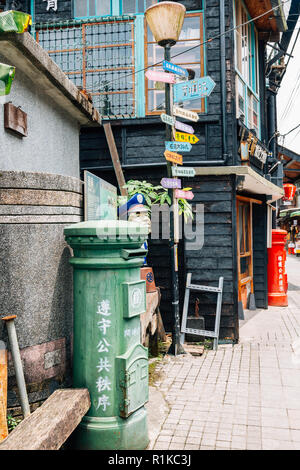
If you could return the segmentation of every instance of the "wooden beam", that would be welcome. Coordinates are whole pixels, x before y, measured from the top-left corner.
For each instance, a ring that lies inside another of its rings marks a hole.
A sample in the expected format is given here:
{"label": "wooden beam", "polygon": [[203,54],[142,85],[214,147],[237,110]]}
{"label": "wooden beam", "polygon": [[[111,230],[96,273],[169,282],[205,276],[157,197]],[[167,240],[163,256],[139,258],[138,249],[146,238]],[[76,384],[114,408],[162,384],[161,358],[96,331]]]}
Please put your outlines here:
{"label": "wooden beam", "polygon": [[110,152],[115,172],[120,191],[121,195],[124,196],[128,196],[127,188],[126,190],[124,187],[125,183],[126,184],[123,172],[120,161],[118,152],[110,123],[104,123],[103,126],[106,138]]}
{"label": "wooden beam", "polygon": [[84,389],[61,389],[57,390],[36,410],[19,424],[0,445],[0,450],[59,450],[61,447],[78,425],[83,417],[90,408],[90,398],[88,390]]}
{"label": "wooden beam", "polygon": [[241,201],[254,203],[262,205],[262,201],[256,199],[243,196],[237,195],[236,194],[236,199]]}

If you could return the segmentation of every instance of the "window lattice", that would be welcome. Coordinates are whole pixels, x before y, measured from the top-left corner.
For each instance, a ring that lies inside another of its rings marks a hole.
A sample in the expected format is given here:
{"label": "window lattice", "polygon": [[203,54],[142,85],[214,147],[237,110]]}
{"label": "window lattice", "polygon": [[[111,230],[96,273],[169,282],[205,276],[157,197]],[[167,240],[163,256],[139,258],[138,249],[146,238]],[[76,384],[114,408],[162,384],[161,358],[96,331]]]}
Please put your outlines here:
{"label": "window lattice", "polygon": [[133,116],[135,113],[134,84],[134,23],[131,19],[122,21],[82,22],[71,23],[63,26],[36,25],[36,39],[71,80],[79,87],[91,94],[94,105],[103,116],[114,117]]}

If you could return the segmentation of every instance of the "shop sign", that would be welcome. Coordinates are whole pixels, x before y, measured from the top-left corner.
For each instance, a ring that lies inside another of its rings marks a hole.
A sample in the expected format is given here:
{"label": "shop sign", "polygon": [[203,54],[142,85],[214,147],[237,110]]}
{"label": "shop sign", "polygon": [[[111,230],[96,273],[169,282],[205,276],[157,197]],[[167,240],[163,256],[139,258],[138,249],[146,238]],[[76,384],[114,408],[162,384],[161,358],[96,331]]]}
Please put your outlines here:
{"label": "shop sign", "polygon": [[268,151],[254,134],[245,127],[241,125],[240,140],[240,146],[239,151],[242,161],[250,161],[254,164],[262,169],[267,160],[268,155]]}

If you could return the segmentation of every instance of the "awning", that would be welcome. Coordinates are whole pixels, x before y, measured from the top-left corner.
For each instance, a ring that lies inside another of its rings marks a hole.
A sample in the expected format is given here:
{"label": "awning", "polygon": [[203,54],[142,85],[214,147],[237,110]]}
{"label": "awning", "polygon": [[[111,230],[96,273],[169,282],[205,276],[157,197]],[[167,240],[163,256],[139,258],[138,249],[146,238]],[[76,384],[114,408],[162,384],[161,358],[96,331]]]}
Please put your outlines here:
{"label": "awning", "polygon": [[300,208],[296,207],[292,207],[292,208],[281,210],[279,213],[279,217],[281,218],[285,218],[285,217],[289,218],[292,217],[293,214],[299,214],[300,216]]}
{"label": "awning", "polygon": [[293,217],[300,217],[300,211],[295,211],[297,212],[292,212],[290,215],[291,219]]}
{"label": "awning", "polygon": [[245,192],[260,195],[270,196],[268,203],[270,203],[280,199],[284,196],[284,189],[271,182],[259,174],[249,166],[219,166],[217,167],[195,167],[195,171],[196,175],[210,176],[227,175],[235,175],[239,178],[238,185],[238,192],[241,193]]}

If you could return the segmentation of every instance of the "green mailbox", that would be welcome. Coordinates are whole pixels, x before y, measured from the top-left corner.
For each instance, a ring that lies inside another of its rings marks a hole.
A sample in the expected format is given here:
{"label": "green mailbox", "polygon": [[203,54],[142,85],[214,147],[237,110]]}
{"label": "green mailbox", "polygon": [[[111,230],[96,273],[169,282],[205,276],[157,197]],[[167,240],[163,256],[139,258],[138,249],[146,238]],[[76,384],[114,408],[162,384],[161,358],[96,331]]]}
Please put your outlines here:
{"label": "green mailbox", "polygon": [[90,393],[91,401],[90,409],[74,433],[71,440],[73,448],[92,450],[144,450],[148,443],[147,415],[144,405],[148,400],[148,350],[140,344],[140,314],[146,311],[146,290],[145,281],[140,280],[140,269],[147,251],[141,247],[148,236],[148,228],[134,222],[120,221],[89,221],[67,226],[64,231],[67,243],[72,247],[74,255],[70,260],[74,270],[74,325],[73,354],[73,388],[87,387]]}

